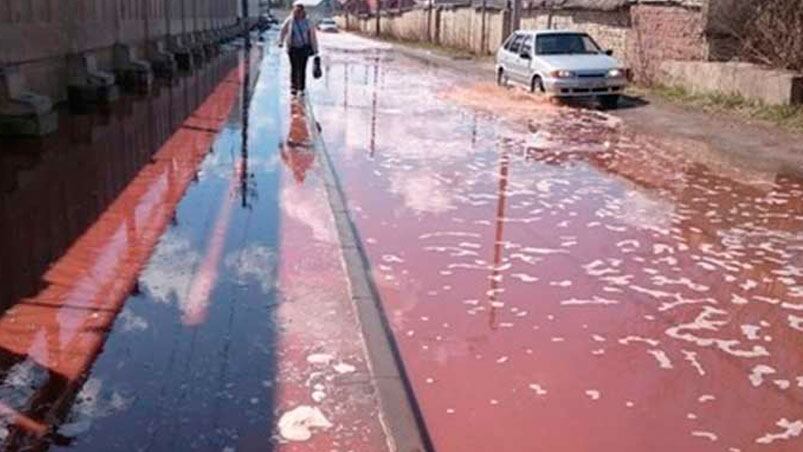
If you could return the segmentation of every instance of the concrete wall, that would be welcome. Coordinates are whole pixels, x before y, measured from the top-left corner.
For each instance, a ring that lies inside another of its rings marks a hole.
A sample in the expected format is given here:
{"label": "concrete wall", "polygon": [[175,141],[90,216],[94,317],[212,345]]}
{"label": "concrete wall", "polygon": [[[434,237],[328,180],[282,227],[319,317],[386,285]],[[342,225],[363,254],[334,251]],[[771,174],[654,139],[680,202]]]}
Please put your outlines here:
{"label": "concrete wall", "polygon": [[[526,10],[521,13],[520,28],[527,29],[561,28],[586,31],[604,48],[613,50],[615,55],[633,69],[637,80],[649,83],[655,78],[659,62],[668,59],[703,60],[709,55],[708,44],[705,37],[706,17],[702,6],[678,6],[674,3],[669,5],[637,4],[630,7],[607,11],[581,10]],[[441,7],[430,10],[425,8],[383,15],[380,26],[382,36],[405,40],[430,41],[444,46],[479,54],[492,54],[508,35],[509,11],[489,9],[485,11],[485,40],[481,38],[483,11],[479,8],[469,6]],[[376,19],[370,16],[349,16],[348,23],[350,29],[376,35]],[[339,17],[341,27],[346,27],[345,17]]]}
{"label": "concrete wall", "polygon": [[567,29],[584,31],[590,34],[597,42],[601,46],[606,49],[611,49],[618,58],[627,58],[627,37],[631,27],[630,15],[627,9],[611,11],[557,11],[553,12],[545,11],[525,11],[521,19],[521,28],[528,29]]}
{"label": "concrete wall", "polygon": [[[139,56],[143,56],[144,43],[148,40],[162,39],[169,35],[229,26],[236,24],[241,12],[241,0],[0,0],[0,66],[19,66],[26,78],[30,89],[62,101],[66,96],[66,58],[68,54],[91,51],[97,55],[100,68],[111,69],[111,46],[117,42],[133,45]],[[256,17],[259,12],[259,0],[249,0],[249,15]]]}
{"label": "concrete wall", "polygon": [[721,62],[665,61],[661,63],[657,82],[667,86],[679,86],[695,93],[717,92],[736,96],[770,105],[786,105],[803,103],[803,75],[788,71],[769,69],[747,63]]}
{"label": "concrete wall", "polygon": [[[508,13],[502,11],[487,9],[484,15],[484,39],[482,38],[483,22],[483,14],[481,10],[470,7],[440,7],[436,8],[416,8],[401,12],[385,12],[380,19],[381,36],[401,40],[425,42],[432,42],[443,46],[480,54],[492,54],[507,36],[506,18]],[[349,16],[341,15],[335,18],[341,28],[376,36],[376,16]]]}

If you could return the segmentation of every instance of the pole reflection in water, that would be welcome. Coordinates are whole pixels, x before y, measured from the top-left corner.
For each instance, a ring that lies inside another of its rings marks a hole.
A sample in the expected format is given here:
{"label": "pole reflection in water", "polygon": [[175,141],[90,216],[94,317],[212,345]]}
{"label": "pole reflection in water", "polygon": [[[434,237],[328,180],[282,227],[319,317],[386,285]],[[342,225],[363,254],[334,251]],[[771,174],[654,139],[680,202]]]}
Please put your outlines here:
{"label": "pole reflection in water", "polygon": [[377,115],[378,93],[379,63],[379,57],[374,58],[373,84],[372,101],[370,139],[370,150],[369,155],[372,159],[375,155],[376,143],[376,133]]}
{"label": "pole reflection in water", "polygon": [[0,162],[4,174],[10,174],[16,181],[2,193],[0,208],[2,219],[0,267],[4,276],[2,294],[4,311],[0,317],[0,412],[7,449],[45,449],[54,440],[66,440],[52,434],[69,410],[128,295],[135,290],[137,277],[160,237],[174,219],[174,211],[238,95],[234,53],[215,60],[195,74],[144,99],[124,102],[107,119],[96,115],[79,116],[63,115],[61,133],[40,141],[17,141],[5,146]]}
{"label": "pole reflection in water", "polygon": [[246,40],[244,53],[246,61],[241,66],[240,82],[242,86],[241,135],[240,158],[235,160],[232,175],[229,181],[228,195],[223,198],[213,227],[210,234],[206,251],[201,264],[193,279],[187,301],[187,308],[183,318],[184,323],[191,326],[202,324],[206,319],[212,291],[218,278],[218,271],[222,258],[227,234],[232,216],[236,193],[240,192],[241,205],[244,209],[249,207],[248,192],[249,175],[247,170],[248,156],[248,131],[251,79],[251,52],[250,37],[246,35]]}
{"label": "pole reflection in water", "polygon": [[505,305],[499,300],[499,296],[504,290],[501,286],[503,279],[503,275],[501,272],[503,244],[504,225],[506,208],[509,161],[508,147],[503,145],[499,159],[499,175],[495,229],[493,252],[492,267],[490,278],[489,301],[490,309],[489,325],[491,329],[497,329],[497,311]]}

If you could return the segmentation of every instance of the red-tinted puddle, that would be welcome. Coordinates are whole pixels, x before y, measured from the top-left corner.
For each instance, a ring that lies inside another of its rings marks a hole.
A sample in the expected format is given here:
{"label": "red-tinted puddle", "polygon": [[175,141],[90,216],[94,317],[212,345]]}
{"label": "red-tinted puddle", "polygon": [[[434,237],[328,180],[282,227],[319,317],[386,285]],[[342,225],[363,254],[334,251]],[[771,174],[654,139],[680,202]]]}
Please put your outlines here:
{"label": "red-tinted puddle", "polygon": [[736,167],[701,146],[631,133],[611,115],[555,105],[522,93],[475,82],[452,71],[429,67],[347,35],[327,40],[327,77],[312,95],[328,150],[333,155],[417,398],[437,450],[447,451],[486,450],[601,451],[795,451],[803,448],[803,363],[799,357],[803,333],[803,180]]}
{"label": "red-tinted puddle", "polygon": [[254,47],[249,54],[233,49],[194,74],[145,98],[124,98],[127,107],[113,114],[64,115],[61,133],[45,140],[15,142],[11,153],[4,148],[0,168],[14,178],[2,182],[2,312],[0,316],[0,440],[6,450],[210,450],[382,450],[386,444],[363,345],[352,309],[338,241],[317,162],[304,134],[307,124],[300,104],[288,104],[285,56],[279,50]]}

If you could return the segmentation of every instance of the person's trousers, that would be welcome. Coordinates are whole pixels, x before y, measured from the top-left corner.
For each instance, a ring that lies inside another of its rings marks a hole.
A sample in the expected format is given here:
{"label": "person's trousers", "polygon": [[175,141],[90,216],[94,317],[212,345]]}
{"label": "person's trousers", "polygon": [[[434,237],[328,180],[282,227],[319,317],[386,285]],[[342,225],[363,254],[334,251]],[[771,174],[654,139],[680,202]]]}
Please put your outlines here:
{"label": "person's trousers", "polygon": [[306,80],[306,72],[307,62],[311,53],[311,48],[307,46],[308,47],[291,47],[289,50],[289,57],[291,65],[291,91],[301,91],[305,90]]}

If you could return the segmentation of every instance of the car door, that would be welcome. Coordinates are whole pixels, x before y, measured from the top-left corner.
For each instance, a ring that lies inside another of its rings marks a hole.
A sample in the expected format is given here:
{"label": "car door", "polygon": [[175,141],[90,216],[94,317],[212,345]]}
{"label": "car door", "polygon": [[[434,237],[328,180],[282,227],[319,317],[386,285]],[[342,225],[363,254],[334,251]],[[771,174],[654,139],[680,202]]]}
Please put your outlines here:
{"label": "car door", "polygon": [[522,39],[519,46],[519,50],[515,56],[519,82],[529,85],[530,81],[532,78],[532,66],[534,55],[534,47],[533,42],[534,38],[532,34],[528,33],[523,35]]}
{"label": "car door", "polygon": [[522,69],[520,65],[520,58],[519,53],[522,42],[526,36],[522,33],[517,33],[512,41],[507,53],[507,57],[508,61],[506,65],[506,70],[508,73],[510,78],[516,81],[521,81],[522,73],[521,75]]}
{"label": "car door", "polygon": [[511,55],[509,50],[517,35],[513,34],[506,39],[504,43],[499,50],[497,56],[497,63],[501,66],[506,70],[508,65],[510,64],[510,55]]}

